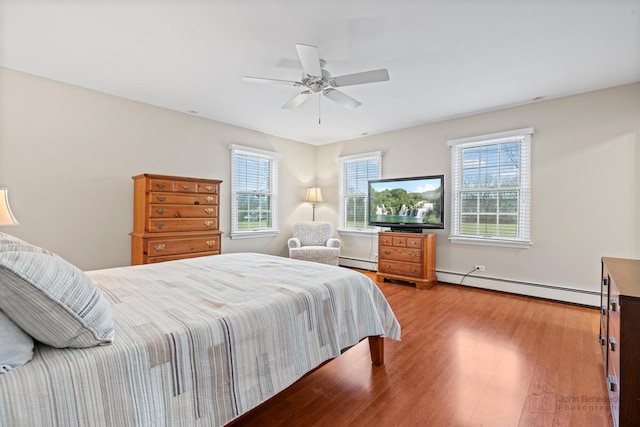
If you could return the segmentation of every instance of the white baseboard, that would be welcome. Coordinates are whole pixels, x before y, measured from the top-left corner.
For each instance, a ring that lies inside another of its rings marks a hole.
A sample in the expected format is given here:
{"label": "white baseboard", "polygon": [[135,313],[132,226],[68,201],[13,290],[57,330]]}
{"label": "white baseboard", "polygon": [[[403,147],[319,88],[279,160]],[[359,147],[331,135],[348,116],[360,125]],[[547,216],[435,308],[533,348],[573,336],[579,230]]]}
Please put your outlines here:
{"label": "white baseboard", "polygon": [[339,265],[341,266],[362,269],[366,270],[377,271],[377,262],[364,259],[344,257],[339,257]]}
{"label": "white baseboard", "polygon": [[[465,277],[462,285],[467,286],[498,291],[529,296],[560,301],[587,306],[600,307],[600,294],[596,292],[551,285],[523,282],[487,277],[474,276],[470,275]],[[437,272],[438,281],[455,285],[460,284],[463,275],[455,273],[443,272]]]}

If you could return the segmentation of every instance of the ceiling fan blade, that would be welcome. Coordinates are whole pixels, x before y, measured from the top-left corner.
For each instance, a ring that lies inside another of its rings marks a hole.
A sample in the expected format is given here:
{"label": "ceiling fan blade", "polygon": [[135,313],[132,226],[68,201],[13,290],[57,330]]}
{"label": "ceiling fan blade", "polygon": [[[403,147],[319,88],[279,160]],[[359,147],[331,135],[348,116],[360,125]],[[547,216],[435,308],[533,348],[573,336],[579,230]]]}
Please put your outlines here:
{"label": "ceiling fan blade", "polygon": [[296,108],[304,102],[312,93],[311,91],[307,90],[306,90],[293,97],[292,99],[282,106],[282,108],[288,109],[292,109]]}
{"label": "ceiling fan blade", "polygon": [[328,89],[324,91],[323,90],[323,94],[335,102],[341,105],[345,108],[349,110],[353,110],[363,104],[353,98],[337,90],[333,89]]}
{"label": "ceiling fan blade", "polygon": [[243,80],[250,82],[263,83],[271,83],[282,84],[292,86],[300,86],[303,84],[300,82],[292,81],[275,79],[255,77],[247,76],[243,76]]}
{"label": "ceiling fan blade", "polygon": [[317,47],[309,45],[300,44],[296,44],[296,48],[299,57],[302,64],[303,69],[306,74],[313,77],[320,77],[322,76],[320,60],[318,52]]}
{"label": "ceiling fan blade", "polygon": [[334,77],[332,80],[335,87],[341,87],[353,85],[378,82],[390,80],[389,79],[388,69],[378,69],[380,70],[375,70],[357,73]]}

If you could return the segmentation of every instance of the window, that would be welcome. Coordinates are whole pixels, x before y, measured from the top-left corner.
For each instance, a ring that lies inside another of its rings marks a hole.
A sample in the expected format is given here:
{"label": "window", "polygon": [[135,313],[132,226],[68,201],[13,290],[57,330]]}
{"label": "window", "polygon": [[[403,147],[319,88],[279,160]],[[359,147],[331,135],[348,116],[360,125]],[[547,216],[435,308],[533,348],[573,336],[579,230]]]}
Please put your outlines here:
{"label": "window", "polygon": [[376,230],[376,227],[367,227],[368,203],[368,181],[371,179],[377,179],[381,178],[382,161],[382,152],[374,152],[357,155],[341,157],[337,159],[340,170],[340,192],[339,207],[340,211],[339,226],[341,232],[349,231],[358,232],[370,232]]}
{"label": "window", "polygon": [[231,152],[231,238],[239,238],[269,236],[274,236],[278,234],[278,218],[277,214],[278,198],[278,160],[280,155],[276,153],[233,144],[230,146]]}
{"label": "window", "polygon": [[528,128],[494,134],[448,141],[452,156],[452,196],[451,241],[457,243],[470,243],[517,247],[528,247],[530,243],[530,165],[532,128]]}

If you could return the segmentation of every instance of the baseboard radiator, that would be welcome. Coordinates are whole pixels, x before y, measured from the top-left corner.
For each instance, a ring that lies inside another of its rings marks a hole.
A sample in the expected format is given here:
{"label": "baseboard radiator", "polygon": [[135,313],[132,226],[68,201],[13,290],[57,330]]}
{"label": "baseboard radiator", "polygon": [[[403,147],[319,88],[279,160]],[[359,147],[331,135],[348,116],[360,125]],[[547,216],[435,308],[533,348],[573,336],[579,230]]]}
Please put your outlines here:
{"label": "baseboard radiator", "polygon": [[[518,281],[508,279],[470,274],[465,277],[465,273],[436,270],[439,282],[455,285],[459,285],[464,276],[462,285],[484,289],[553,300],[592,307],[600,307],[600,296],[599,292],[539,283]],[[341,257],[339,262],[341,266],[377,271],[377,261],[348,257]]]}

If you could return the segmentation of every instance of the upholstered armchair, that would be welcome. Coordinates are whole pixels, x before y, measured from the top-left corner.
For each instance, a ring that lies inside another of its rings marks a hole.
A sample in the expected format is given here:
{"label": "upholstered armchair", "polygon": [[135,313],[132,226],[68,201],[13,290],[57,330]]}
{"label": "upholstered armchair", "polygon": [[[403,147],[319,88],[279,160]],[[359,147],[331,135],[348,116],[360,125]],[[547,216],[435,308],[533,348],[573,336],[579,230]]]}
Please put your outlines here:
{"label": "upholstered armchair", "polygon": [[333,238],[333,227],[329,222],[305,222],[293,224],[293,237],[288,240],[289,256],[291,258],[316,262],[333,265],[338,265],[341,243],[339,239]]}

